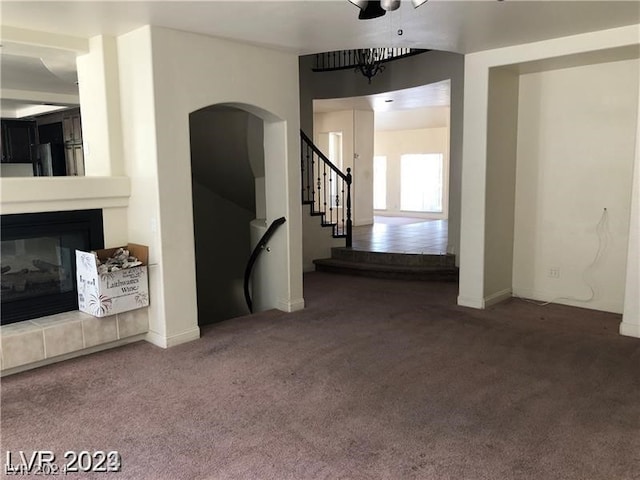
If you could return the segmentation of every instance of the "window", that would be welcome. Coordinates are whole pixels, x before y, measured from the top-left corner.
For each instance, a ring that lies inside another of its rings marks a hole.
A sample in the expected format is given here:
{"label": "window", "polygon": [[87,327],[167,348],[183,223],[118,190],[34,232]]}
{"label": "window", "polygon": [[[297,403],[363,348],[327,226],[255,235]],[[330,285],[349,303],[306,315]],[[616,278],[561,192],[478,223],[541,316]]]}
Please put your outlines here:
{"label": "window", "polygon": [[373,202],[373,206],[374,210],[385,210],[387,207],[386,201],[387,191],[387,160],[386,156],[374,156],[373,175],[373,193],[374,197]]}
{"label": "window", "polygon": [[401,210],[406,211],[439,213],[443,211],[443,154],[438,153],[434,154],[406,154],[401,156]]}

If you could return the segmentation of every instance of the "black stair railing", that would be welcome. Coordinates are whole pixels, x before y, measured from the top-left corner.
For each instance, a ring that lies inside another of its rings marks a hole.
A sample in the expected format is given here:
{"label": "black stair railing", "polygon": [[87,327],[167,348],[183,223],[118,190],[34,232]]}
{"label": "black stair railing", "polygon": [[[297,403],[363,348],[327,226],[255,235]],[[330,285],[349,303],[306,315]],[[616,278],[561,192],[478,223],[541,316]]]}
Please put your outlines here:
{"label": "black stair railing", "polygon": [[245,269],[244,278],[244,297],[250,313],[253,313],[253,305],[249,287],[251,277],[254,264],[263,250],[268,249],[267,244],[271,237],[280,226],[286,222],[285,217],[281,217],[273,221],[256,245],[250,257]]}
{"label": "black stair railing", "polygon": [[345,238],[347,247],[352,247],[352,210],[351,193],[352,177],[350,168],[344,173],[331,162],[313,143],[305,133],[301,130],[301,161],[302,183],[302,203],[310,206],[312,216],[320,216],[322,226],[332,228],[333,238]]}
{"label": "black stair railing", "polygon": [[[324,52],[315,54],[314,65],[311,71],[320,72],[333,71],[347,69],[358,69],[362,64],[362,59],[371,49],[352,49],[346,50]],[[397,59],[407,57],[430,51],[425,49],[404,48],[395,47],[391,48],[377,48],[379,63],[385,63]]]}

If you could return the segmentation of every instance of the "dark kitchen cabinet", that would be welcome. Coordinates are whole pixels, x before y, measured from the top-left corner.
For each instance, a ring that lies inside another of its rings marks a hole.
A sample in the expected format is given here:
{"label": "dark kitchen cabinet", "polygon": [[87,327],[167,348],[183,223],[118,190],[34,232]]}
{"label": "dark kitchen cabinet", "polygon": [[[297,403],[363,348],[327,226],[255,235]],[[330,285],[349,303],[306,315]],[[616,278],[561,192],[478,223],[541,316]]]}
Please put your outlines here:
{"label": "dark kitchen cabinet", "polygon": [[1,125],[2,155],[2,163],[32,163],[32,158],[31,146],[37,144],[36,121],[8,120],[2,120]]}
{"label": "dark kitchen cabinet", "polygon": [[71,109],[38,116],[36,118],[41,143],[51,142],[64,144],[66,163],[66,176],[84,176],[84,162],[82,129],[80,108],[71,108]]}

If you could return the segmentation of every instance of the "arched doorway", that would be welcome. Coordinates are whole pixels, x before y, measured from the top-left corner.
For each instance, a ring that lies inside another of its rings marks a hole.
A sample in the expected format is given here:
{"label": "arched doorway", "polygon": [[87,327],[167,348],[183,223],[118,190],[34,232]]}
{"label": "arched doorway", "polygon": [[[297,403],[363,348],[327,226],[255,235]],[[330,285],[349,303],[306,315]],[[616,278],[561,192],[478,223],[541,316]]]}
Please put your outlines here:
{"label": "arched doorway", "polygon": [[196,273],[199,325],[212,323],[244,315],[249,313],[243,294],[243,280],[245,267],[252,249],[251,226],[258,219],[266,219],[264,123],[261,118],[243,109],[228,105],[212,105],[189,114]]}

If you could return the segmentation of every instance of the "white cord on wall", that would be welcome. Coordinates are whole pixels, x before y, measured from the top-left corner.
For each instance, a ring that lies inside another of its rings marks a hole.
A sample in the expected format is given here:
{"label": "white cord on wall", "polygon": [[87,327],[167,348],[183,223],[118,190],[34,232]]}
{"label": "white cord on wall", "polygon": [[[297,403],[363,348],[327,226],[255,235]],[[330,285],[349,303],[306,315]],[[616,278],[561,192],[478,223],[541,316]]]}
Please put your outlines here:
{"label": "white cord on wall", "polygon": [[581,276],[590,291],[588,298],[579,298],[571,296],[564,296],[556,297],[551,300],[545,302],[541,302],[521,297],[517,295],[513,294],[513,296],[527,302],[540,306],[546,306],[559,300],[568,300],[583,303],[591,302],[595,297],[595,287],[592,285],[586,275],[598,264],[608,247],[609,239],[608,216],[607,208],[604,208],[603,212],[599,221],[596,226],[596,232],[598,236],[598,248],[592,262],[586,267]]}

